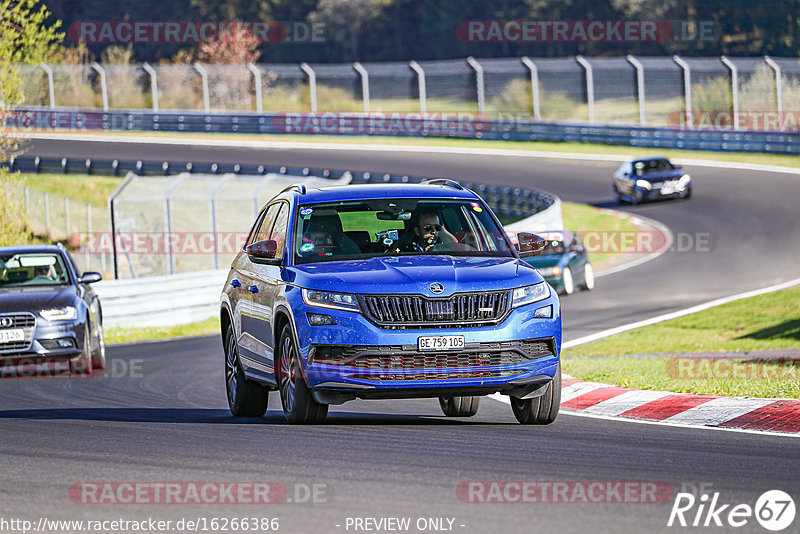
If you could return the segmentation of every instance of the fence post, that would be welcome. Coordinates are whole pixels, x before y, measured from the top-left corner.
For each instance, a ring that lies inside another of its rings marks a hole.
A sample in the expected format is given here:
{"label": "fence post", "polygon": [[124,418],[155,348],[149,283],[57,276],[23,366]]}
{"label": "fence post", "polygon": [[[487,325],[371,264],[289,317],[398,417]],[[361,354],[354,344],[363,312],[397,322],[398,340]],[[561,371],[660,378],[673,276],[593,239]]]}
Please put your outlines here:
{"label": "fence post", "polygon": [[93,229],[92,212],[92,204],[87,202],[86,206],[87,212],[86,211],[87,223],[87,242],[81,244],[85,247],[85,260],[86,270],[91,270],[91,256],[88,244],[88,242],[94,242],[92,234]]}
{"label": "fence post", "polygon": [[142,66],[145,71],[149,74],[151,82],[152,104],[152,108],[155,113],[159,113],[159,102],[158,93],[157,74],[156,72],[146,61]]}
{"label": "fence post", "polygon": [[310,97],[311,112],[317,112],[317,94],[316,75],[314,71],[307,63],[303,62],[299,67],[307,74],[309,83]]}
{"label": "fence post", "polygon": [[370,109],[370,94],[369,77],[368,72],[364,66],[359,62],[354,62],[353,65],[354,69],[358,72],[361,78],[363,104],[365,113],[369,113]]}
{"label": "fence post", "polygon": [[262,84],[261,73],[256,66],[252,63],[248,63],[247,67],[253,75],[254,79],[256,96],[256,109],[259,114],[263,113],[263,105]]}
{"label": "fence post", "polygon": [[95,62],[92,64],[92,68],[98,73],[100,77],[101,87],[101,91],[103,106],[103,110],[107,112],[109,109],[109,104],[107,86],[106,73],[103,67],[99,63]]}
{"label": "fence post", "polygon": [[174,254],[172,248],[172,226],[171,203],[171,196],[174,191],[189,174],[181,174],[170,184],[165,192],[165,242],[168,253],[168,274],[174,274],[175,269],[174,260]]}
{"label": "fence post", "polygon": [[[112,244],[112,258],[114,275],[114,279],[119,279],[119,268],[117,251],[116,230],[115,208],[114,204],[117,197],[128,185],[133,180],[135,175],[130,171],[119,185],[111,192],[107,199],[107,204],[109,212],[109,221]],[[105,261],[103,260],[103,269],[105,269]]]}
{"label": "fence post", "polygon": [[49,193],[45,191],[44,195],[45,215],[45,233],[48,237],[50,234],[50,218],[49,197]]}
{"label": "fence post", "polygon": [[216,207],[216,200],[219,193],[226,185],[233,175],[228,174],[216,185],[212,191],[209,203],[210,215],[210,229],[212,234],[213,246],[213,250],[212,267],[214,270],[219,269],[217,224]]}
{"label": "fence post", "polygon": [[48,83],[49,97],[50,108],[56,108],[54,89],[54,79],[53,72],[50,66],[43,62],[39,64],[46,74],[48,79]]}
{"label": "fence post", "polygon": [[70,232],[70,226],[71,220],[70,222],[69,203],[69,198],[65,196],[64,200],[65,218],[66,235],[68,239]]}
{"label": "fence post", "polygon": [[210,113],[210,100],[209,93],[208,74],[206,70],[202,65],[198,63],[194,63],[194,67],[196,71],[200,74],[201,78],[201,82],[203,93],[203,97],[204,113]]}
{"label": "fence post", "polygon": [[539,87],[538,76],[538,69],[533,61],[527,57],[522,57],[521,61],[530,71],[532,90],[532,99],[534,116],[535,120],[541,120]]}
{"label": "fence post", "polygon": [[692,90],[691,85],[691,69],[688,63],[687,63],[677,55],[673,55],[673,60],[683,69],[685,104],[686,123],[691,126],[693,123]]}
{"label": "fence post", "polygon": [[588,111],[589,113],[589,123],[595,123],[594,106],[594,97],[593,74],[593,70],[591,64],[583,56],[579,55],[575,57],[577,61],[585,69]]}
{"label": "fence post", "polygon": [[425,114],[427,110],[426,79],[424,69],[415,61],[413,60],[409,62],[410,68],[417,74],[418,82],[418,87],[420,106],[420,113]]}
{"label": "fence post", "polygon": [[475,70],[476,76],[476,85],[478,105],[478,111],[480,115],[483,115],[485,110],[485,96],[484,73],[482,66],[471,56],[466,59],[466,62]]}
{"label": "fence post", "polygon": [[777,109],[779,120],[779,124],[783,119],[783,106],[782,83],[782,71],[780,66],[773,59],[768,56],[765,56],[765,62],[775,71],[776,87]]}
{"label": "fence post", "polygon": [[739,129],[739,110],[738,87],[738,70],[734,63],[725,56],[724,55],[719,59],[731,70],[732,101],[734,129]]}
{"label": "fence post", "polygon": [[632,55],[627,55],[626,58],[629,63],[636,69],[637,77],[637,88],[639,112],[639,122],[641,126],[645,126],[646,121],[645,102],[645,97],[644,70],[642,64]]}

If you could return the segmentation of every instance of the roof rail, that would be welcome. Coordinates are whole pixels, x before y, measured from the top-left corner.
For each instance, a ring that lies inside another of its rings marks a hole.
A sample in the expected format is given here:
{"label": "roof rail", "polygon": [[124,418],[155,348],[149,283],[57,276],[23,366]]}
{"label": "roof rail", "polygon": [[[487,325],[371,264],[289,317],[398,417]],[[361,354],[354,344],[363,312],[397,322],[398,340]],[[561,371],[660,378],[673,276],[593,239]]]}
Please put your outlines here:
{"label": "roof rail", "polygon": [[449,187],[460,190],[466,190],[461,184],[456,181],[448,179],[438,178],[436,179],[431,179],[423,181],[422,184],[429,185],[439,185]]}
{"label": "roof rail", "polygon": [[306,194],[306,188],[305,184],[299,183],[297,184],[293,184],[288,186],[282,190],[277,194],[281,194],[288,191],[292,190],[296,190],[302,195]]}

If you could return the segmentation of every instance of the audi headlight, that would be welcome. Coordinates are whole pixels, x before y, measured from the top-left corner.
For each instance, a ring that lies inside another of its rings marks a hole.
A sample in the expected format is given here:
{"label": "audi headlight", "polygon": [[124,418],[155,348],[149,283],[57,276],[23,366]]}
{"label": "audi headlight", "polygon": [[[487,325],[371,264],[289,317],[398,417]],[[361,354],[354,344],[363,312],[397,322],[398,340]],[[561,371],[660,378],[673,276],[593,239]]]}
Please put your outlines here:
{"label": "audi headlight", "polygon": [[550,287],[545,281],[537,284],[514,289],[513,293],[512,306],[514,308],[543,300],[550,296]]}
{"label": "audi headlight", "polygon": [[358,301],[355,295],[331,292],[303,289],[302,293],[304,301],[307,305],[351,311],[360,311]]}
{"label": "audi headlight", "polygon": [[652,185],[649,181],[641,179],[640,179],[636,181],[636,186],[645,189],[650,190],[652,189]]}
{"label": "audi headlight", "polygon": [[689,174],[685,174],[680,177],[678,183],[679,188],[684,188],[691,183],[691,178]]}
{"label": "audi headlight", "polygon": [[77,308],[70,306],[66,306],[68,307],[54,308],[39,311],[39,315],[48,321],[70,320],[75,318],[77,314]]}

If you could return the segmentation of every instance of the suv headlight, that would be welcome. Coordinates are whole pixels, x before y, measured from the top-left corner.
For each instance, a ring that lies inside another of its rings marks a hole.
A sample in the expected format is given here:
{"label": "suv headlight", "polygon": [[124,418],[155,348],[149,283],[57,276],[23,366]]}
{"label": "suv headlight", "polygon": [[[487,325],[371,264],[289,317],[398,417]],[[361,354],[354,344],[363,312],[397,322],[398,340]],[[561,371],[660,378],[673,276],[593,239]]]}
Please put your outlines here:
{"label": "suv headlight", "polygon": [[361,311],[356,296],[351,294],[302,289],[303,300],[308,305],[336,309],[351,311]]}
{"label": "suv headlight", "polygon": [[636,181],[636,186],[642,188],[649,190],[653,189],[652,188],[652,184],[648,181],[646,180],[640,179]]}
{"label": "suv headlight", "polygon": [[550,296],[550,287],[545,281],[537,284],[514,289],[512,301],[512,308],[514,308],[543,300]]}
{"label": "suv headlight", "polygon": [[74,319],[77,314],[76,308],[71,306],[42,310],[39,313],[40,316],[49,321],[68,320]]}
{"label": "suv headlight", "polygon": [[685,174],[680,177],[680,178],[678,182],[678,186],[682,188],[686,187],[691,181],[691,178],[689,174]]}

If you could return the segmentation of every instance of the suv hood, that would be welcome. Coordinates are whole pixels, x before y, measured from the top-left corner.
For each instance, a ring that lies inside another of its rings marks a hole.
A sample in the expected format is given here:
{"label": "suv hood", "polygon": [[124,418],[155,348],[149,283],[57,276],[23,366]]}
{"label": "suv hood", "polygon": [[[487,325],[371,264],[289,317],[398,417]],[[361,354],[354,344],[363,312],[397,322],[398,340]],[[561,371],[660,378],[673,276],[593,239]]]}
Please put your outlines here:
{"label": "suv hood", "polygon": [[361,294],[401,293],[433,296],[429,286],[435,282],[442,284],[444,291],[434,296],[448,296],[459,292],[509,289],[538,283],[544,280],[533,267],[516,258],[498,257],[459,257],[439,255],[428,256],[378,257],[352,261],[325,262],[289,267],[287,271],[291,282],[303,288]]}

